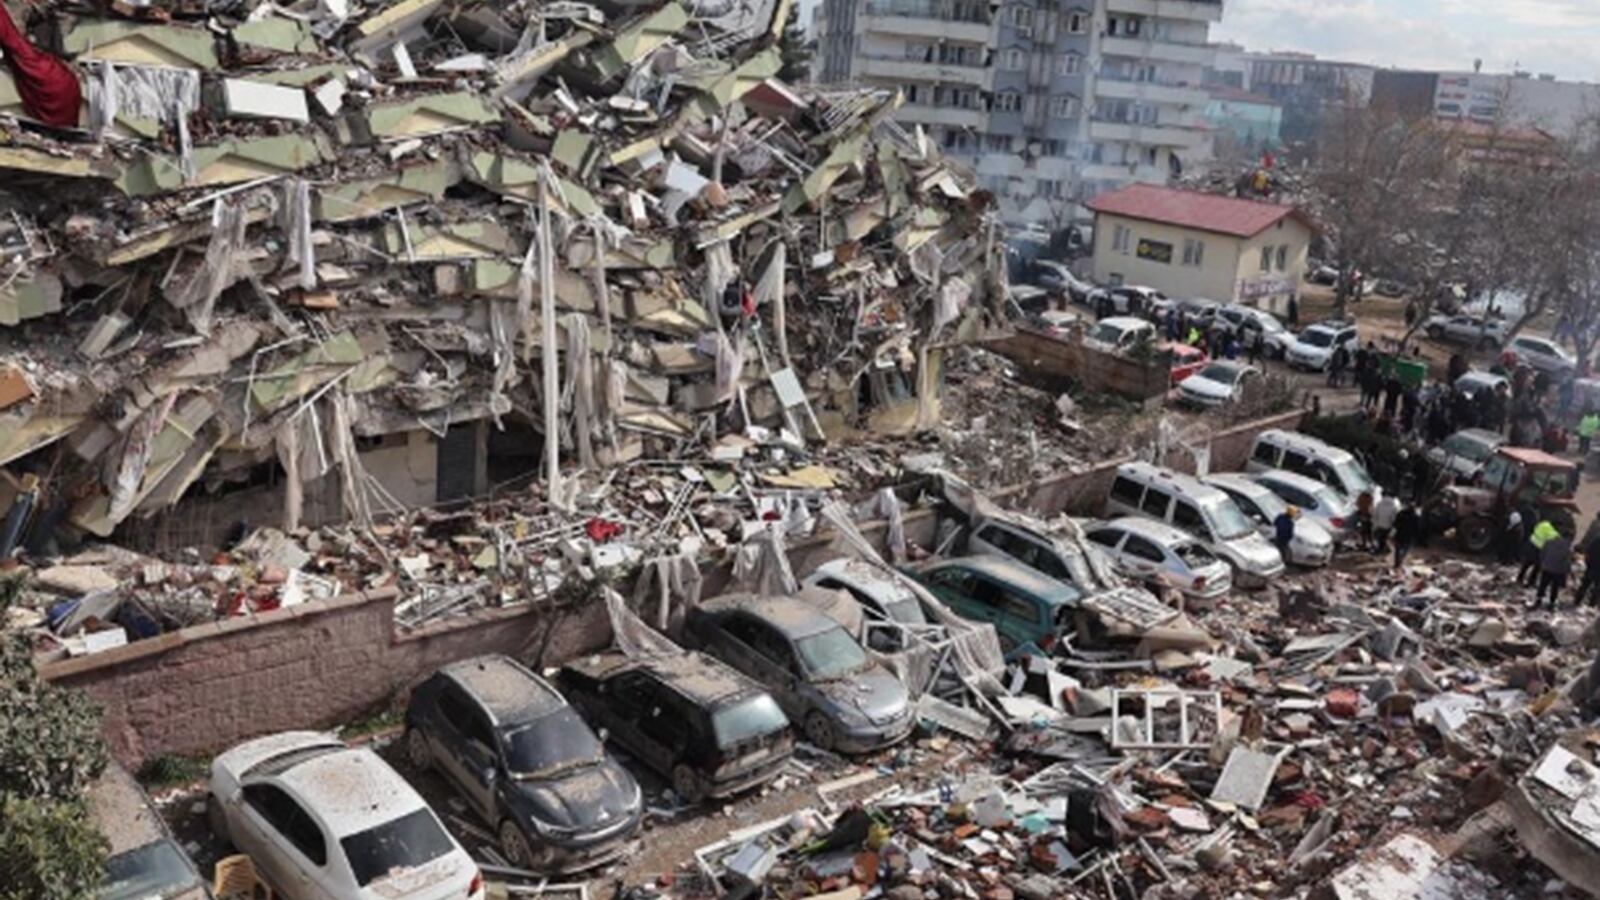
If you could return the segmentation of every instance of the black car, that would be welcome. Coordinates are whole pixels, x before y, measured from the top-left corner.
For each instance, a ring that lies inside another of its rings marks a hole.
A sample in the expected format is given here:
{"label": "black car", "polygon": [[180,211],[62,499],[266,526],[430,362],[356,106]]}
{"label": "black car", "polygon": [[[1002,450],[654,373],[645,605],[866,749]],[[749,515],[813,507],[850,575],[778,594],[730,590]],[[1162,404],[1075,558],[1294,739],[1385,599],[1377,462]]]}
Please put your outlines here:
{"label": "black car", "polygon": [[620,653],[606,653],[566,664],[557,678],[561,688],[575,706],[637,760],[668,778],[678,795],[695,803],[707,797],[723,798],[774,779],[793,752],[793,731],[779,705],[764,689],[727,666],[703,654],[671,653],[631,658]]}
{"label": "black car", "polygon": [[642,796],[634,777],[604,751],[603,745],[574,708],[545,680],[506,656],[485,656],[450,665],[424,681],[413,693],[406,714],[406,746],[409,760],[420,768],[436,768],[494,829],[507,861],[519,868],[572,872],[599,865],[616,857],[642,820]]}

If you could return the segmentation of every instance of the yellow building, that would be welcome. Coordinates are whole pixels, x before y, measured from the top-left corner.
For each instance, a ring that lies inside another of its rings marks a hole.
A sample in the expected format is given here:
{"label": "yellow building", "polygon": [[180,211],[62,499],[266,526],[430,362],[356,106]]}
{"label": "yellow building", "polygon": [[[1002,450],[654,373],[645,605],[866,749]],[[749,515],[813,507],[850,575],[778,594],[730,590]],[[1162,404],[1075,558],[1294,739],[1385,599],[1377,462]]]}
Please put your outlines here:
{"label": "yellow building", "polygon": [[1093,276],[1098,283],[1150,286],[1175,299],[1200,298],[1251,305],[1282,315],[1298,288],[1316,226],[1295,207],[1140,184],[1094,198],[1085,205],[1095,213]]}

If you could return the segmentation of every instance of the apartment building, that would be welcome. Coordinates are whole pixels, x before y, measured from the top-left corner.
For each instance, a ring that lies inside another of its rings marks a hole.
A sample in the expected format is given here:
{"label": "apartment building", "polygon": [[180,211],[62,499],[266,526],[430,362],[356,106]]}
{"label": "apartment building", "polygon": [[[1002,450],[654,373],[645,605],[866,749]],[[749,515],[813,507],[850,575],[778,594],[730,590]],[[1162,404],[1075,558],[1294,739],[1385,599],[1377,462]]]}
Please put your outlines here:
{"label": "apartment building", "polygon": [[1207,41],[1210,24],[1221,20],[1223,0],[1001,0],[823,0],[814,17],[816,81],[898,87],[907,101],[897,116],[902,125],[921,125],[946,154],[972,165],[983,187],[995,193],[1007,223],[1055,228],[1090,218],[1083,201],[1133,182],[1161,183],[1211,155],[1211,136],[1204,117],[1210,97],[1203,83],[1216,53]]}
{"label": "apartment building", "polygon": [[1370,65],[1323,59],[1303,52],[1245,53],[1246,80],[1240,87],[1278,102],[1283,110],[1281,139],[1288,144],[1308,144],[1316,140],[1331,112],[1345,106],[1365,107],[1372,95],[1376,70]]}

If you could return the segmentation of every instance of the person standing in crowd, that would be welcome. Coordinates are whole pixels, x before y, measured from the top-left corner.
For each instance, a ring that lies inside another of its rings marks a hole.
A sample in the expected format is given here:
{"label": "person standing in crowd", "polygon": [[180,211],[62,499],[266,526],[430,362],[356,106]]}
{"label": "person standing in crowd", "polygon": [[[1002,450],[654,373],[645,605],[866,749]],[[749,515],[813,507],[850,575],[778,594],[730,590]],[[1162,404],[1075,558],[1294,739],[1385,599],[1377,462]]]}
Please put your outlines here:
{"label": "person standing in crowd", "polygon": [[1576,430],[1578,438],[1580,459],[1580,466],[1585,464],[1589,454],[1593,439],[1597,431],[1600,431],[1600,414],[1591,406],[1585,412],[1579,422]]}
{"label": "person standing in crowd", "polygon": [[1274,521],[1274,544],[1279,551],[1284,560],[1291,559],[1290,548],[1295,531],[1295,520],[1299,514],[1298,508],[1286,505]]}
{"label": "person standing in crowd", "polygon": [[1499,561],[1503,564],[1509,564],[1517,561],[1525,543],[1525,529],[1524,518],[1521,512],[1513,508],[1508,516],[1501,534],[1499,550]]}
{"label": "person standing in crowd", "polygon": [[1402,567],[1406,557],[1419,540],[1421,529],[1421,518],[1415,506],[1411,504],[1405,504],[1397,513],[1394,523],[1394,566],[1397,570]]}
{"label": "person standing in crowd", "polygon": [[1417,416],[1419,405],[1418,389],[1414,388],[1408,388],[1402,393],[1400,418],[1401,426],[1401,433],[1409,435],[1417,425]]}
{"label": "person standing in crowd", "polygon": [[1376,555],[1384,553],[1387,549],[1389,534],[1394,525],[1400,507],[1392,491],[1386,491],[1380,499],[1374,504],[1372,517],[1373,531],[1372,553]]}
{"label": "person standing in crowd", "polygon": [[1535,586],[1537,577],[1541,569],[1542,550],[1547,543],[1559,533],[1548,519],[1540,518],[1530,533],[1528,541],[1524,545],[1522,564],[1517,580],[1519,584],[1530,587]]}
{"label": "person standing in crowd", "polygon": [[1372,552],[1373,528],[1373,500],[1372,491],[1368,489],[1361,492],[1358,496],[1355,507],[1357,526],[1357,532],[1360,548],[1368,552]]}
{"label": "person standing in crowd", "polygon": [[1384,381],[1383,386],[1384,397],[1383,402],[1383,417],[1389,419],[1394,418],[1397,412],[1399,400],[1403,390],[1403,386],[1398,377],[1398,373],[1392,370]]}
{"label": "person standing in crowd", "polygon": [[1252,366],[1258,365],[1263,354],[1264,348],[1264,331],[1259,328],[1250,332],[1248,343],[1248,349],[1249,361]]}
{"label": "person standing in crowd", "polygon": [[1587,540],[1582,546],[1585,565],[1584,574],[1575,596],[1575,605],[1581,607],[1587,602],[1600,607],[1600,536]]}
{"label": "person standing in crowd", "polygon": [[1533,606],[1537,608],[1547,591],[1549,596],[1548,603],[1551,610],[1556,609],[1559,591],[1564,587],[1572,566],[1572,548],[1570,540],[1564,531],[1558,531],[1540,548],[1540,579],[1535,594]]}

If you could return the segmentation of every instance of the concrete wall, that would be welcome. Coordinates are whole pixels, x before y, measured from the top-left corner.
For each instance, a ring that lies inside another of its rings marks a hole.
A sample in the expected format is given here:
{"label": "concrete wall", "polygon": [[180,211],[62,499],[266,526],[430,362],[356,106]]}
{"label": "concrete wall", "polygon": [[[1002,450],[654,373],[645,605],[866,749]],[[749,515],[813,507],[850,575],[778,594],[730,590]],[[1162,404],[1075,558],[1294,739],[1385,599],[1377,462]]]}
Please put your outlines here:
{"label": "concrete wall", "polygon": [[[254,736],[285,730],[335,726],[386,701],[395,699],[442,664],[484,653],[506,653],[539,666],[552,666],[610,644],[609,622],[599,599],[575,608],[527,607],[488,610],[444,619],[419,630],[397,634],[393,615],[394,591],[352,595],[186,629],[89,656],[40,663],[41,676],[61,686],[82,689],[104,709],[104,731],[117,759],[131,768],[162,754],[207,755]],[[1097,515],[1117,466],[1128,459],[1119,457],[1088,468],[991,493],[997,503],[1048,517],[1062,512]],[[1266,428],[1295,428],[1302,414],[1297,411],[1220,431],[1211,441],[1213,470],[1242,467],[1255,435]],[[826,532],[789,546],[792,569],[800,577],[847,551],[837,535]],[[904,517],[908,539],[925,547],[932,546],[939,522],[933,509],[918,509]],[[704,592],[710,597],[728,585],[728,566],[718,564],[705,571]],[[862,531],[882,550],[887,523],[863,523]],[[1192,459],[1173,453],[1167,464],[1192,472]]]}
{"label": "concrete wall", "polygon": [[[1123,283],[1153,287],[1174,298],[1202,297],[1225,302],[1233,300],[1240,263],[1240,240],[1235,237],[1101,213],[1097,214],[1094,235],[1093,272],[1096,282],[1111,283],[1113,275],[1120,275]],[[1173,257],[1169,264],[1137,256],[1139,242],[1146,239],[1172,245]],[[1200,266],[1182,265],[1185,239],[1201,241],[1205,245]],[[1112,249],[1117,226],[1128,228],[1133,233],[1126,253]]]}
{"label": "concrete wall", "polygon": [[[1241,300],[1282,317],[1287,313],[1288,298],[1297,292],[1302,274],[1306,270],[1312,233],[1304,224],[1291,218],[1286,218],[1244,242],[1240,245],[1235,290]],[[1262,248],[1272,248],[1272,271],[1263,271],[1261,267]],[[1277,247],[1288,246],[1285,264],[1281,269],[1277,267]]]}

